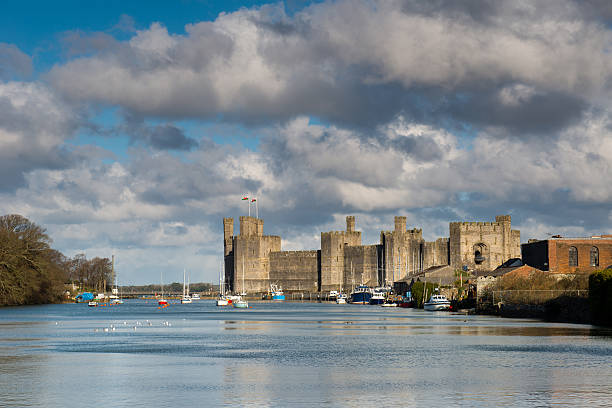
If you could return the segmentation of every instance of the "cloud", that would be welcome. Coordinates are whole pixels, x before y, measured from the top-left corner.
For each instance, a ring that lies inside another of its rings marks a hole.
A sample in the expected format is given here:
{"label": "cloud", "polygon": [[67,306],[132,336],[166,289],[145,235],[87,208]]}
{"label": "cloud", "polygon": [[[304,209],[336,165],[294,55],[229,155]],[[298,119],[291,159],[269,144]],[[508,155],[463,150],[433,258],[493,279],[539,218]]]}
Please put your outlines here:
{"label": "cloud", "polygon": [[[581,8],[571,1],[539,2],[534,4],[483,2],[357,2],[339,1],[312,5],[288,17],[281,6],[266,6],[220,15],[215,21],[186,25],[186,35],[171,34],[159,22],[139,31],[117,51],[74,60],[55,67],[49,74],[50,81],[65,95],[73,99],[115,104],[141,115],[163,117],[211,118],[221,114],[227,120],[248,123],[274,120],[285,121],[300,115],[311,115],[347,125],[373,127],[386,123],[398,114],[431,124],[443,118],[506,127],[513,123],[522,123],[518,133],[557,130],[579,117],[590,105],[602,100],[610,89],[610,55],[607,51],[612,37],[608,26],[586,17]],[[529,115],[533,108],[554,104],[540,115]],[[517,94],[528,89],[532,97]]]}
{"label": "cloud", "polygon": [[11,190],[24,184],[25,180],[25,174],[32,170],[41,168],[52,169],[59,169],[69,167],[79,159],[79,155],[69,152],[63,142],[70,137],[78,126],[79,120],[75,112],[54,95],[52,91],[41,84],[33,82],[7,82],[0,85],[0,190]]}
{"label": "cloud", "polygon": [[0,80],[5,80],[28,77],[32,74],[32,61],[29,55],[22,52],[19,48],[12,44],[4,43],[0,42]]}

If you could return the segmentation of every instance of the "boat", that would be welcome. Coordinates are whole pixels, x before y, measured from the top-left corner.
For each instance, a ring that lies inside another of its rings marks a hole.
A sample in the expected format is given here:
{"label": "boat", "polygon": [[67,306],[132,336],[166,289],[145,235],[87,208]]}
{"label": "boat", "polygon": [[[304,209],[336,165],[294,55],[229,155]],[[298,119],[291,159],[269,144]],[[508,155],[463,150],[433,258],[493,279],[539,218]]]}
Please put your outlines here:
{"label": "boat", "polygon": [[443,295],[437,294],[433,294],[430,298],[428,302],[424,303],[424,310],[432,311],[445,310],[450,310],[450,301]]}
{"label": "boat", "polygon": [[163,306],[164,306],[168,305],[168,301],[164,298],[163,293],[163,272],[160,272],[160,279],[161,293],[161,297],[158,301],[158,305]]}
{"label": "boat", "polygon": [[112,257],[112,273],[115,279],[115,284],[111,291],[111,295],[109,297],[111,305],[112,304],[122,304],[124,303],[119,294],[119,291],[117,283],[117,277],[115,273],[114,266],[114,254]]}
{"label": "boat", "polygon": [[185,281],[185,276],[186,272],[184,268],[183,292],[183,294],[181,300],[181,304],[187,304],[192,303],[192,300],[190,296],[189,295],[188,285],[186,290]]}
{"label": "boat", "polygon": [[381,304],[380,303],[381,307],[396,307],[398,306],[397,303],[393,302],[385,302]]}
{"label": "boat", "polygon": [[367,285],[361,285],[356,287],[350,296],[350,303],[355,304],[368,304],[372,295],[372,291]]}
{"label": "boat", "polygon": [[406,308],[413,308],[415,304],[414,299],[413,299],[410,291],[408,291],[402,298],[401,302],[399,303],[399,307]]}
{"label": "boat", "polygon": [[339,293],[339,292],[335,290],[331,290],[328,297],[330,301],[336,301],[338,297]]}
{"label": "boat", "polygon": [[225,279],[223,271],[223,267],[220,268],[219,277],[219,286],[220,290],[218,298],[216,302],[216,306],[228,306],[231,302],[228,298],[225,293]]}
{"label": "boat", "polygon": [[270,284],[270,288],[271,292],[272,300],[285,300],[285,297],[281,287],[274,284]]}
{"label": "boat", "polygon": [[98,302],[94,301],[89,301],[88,304],[89,307],[96,307],[98,306]]}
{"label": "boat", "polygon": [[201,298],[199,294],[197,293],[195,293],[191,295],[191,299],[194,300],[201,300]]}
{"label": "boat", "polygon": [[385,303],[385,293],[381,291],[378,290],[374,290],[370,298],[368,303],[371,305],[380,305]]}
{"label": "boat", "polygon": [[233,302],[232,304],[234,308],[248,308],[248,302],[245,300],[241,299]]}
{"label": "boat", "polygon": [[346,304],[347,299],[347,295],[342,293],[338,293],[336,300],[336,303],[339,304]]}

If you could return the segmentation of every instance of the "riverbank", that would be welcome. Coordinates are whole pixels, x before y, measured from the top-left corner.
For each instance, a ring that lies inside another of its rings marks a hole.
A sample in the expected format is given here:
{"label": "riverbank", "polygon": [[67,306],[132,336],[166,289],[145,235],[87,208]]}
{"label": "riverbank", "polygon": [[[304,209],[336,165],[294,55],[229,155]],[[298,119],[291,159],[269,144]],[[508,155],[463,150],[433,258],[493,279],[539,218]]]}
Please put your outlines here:
{"label": "riverbank", "polygon": [[489,315],[495,315],[510,318],[525,318],[540,319],[547,322],[572,323],[581,324],[594,324],[591,315],[589,299],[584,297],[566,296],[563,296],[550,300],[542,304],[529,304],[507,303],[501,302],[495,305],[480,305],[477,311],[478,314]]}

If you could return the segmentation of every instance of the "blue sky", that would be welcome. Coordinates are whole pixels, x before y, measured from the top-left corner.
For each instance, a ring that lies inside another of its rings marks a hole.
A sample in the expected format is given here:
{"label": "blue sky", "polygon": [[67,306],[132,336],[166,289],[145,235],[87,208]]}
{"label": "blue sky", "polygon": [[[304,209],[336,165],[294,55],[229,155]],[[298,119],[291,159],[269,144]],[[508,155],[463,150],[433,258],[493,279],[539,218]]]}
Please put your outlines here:
{"label": "blue sky", "polygon": [[222,249],[221,217],[245,215],[241,194],[256,194],[267,233],[283,236],[283,249],[318,249],[321,231],[342,229],[345,215],[355,215],[365,243],[376,243],[380,229],[390,229],[395,215],[407,215],[409,226],[422,228],[426,239],[448,236],[449,221],[489,221],[498,214],[509,214],[523,241],[553,234],[584,236],[612,231],[612,191],[607,184],[612,172],[610,23],[612,8],[604,2],[546,0],[530,3],[479,1],[472,2],[368,1],[182,1],[5,2],[0,17],[0,213],[21,213],[47,228],[57,248],[70,256],[83,251],[89,256],[117,256],[117,267],[126,283],[156,283],[160,272],[178,282],[184,267],[203,280],[215,281]]}

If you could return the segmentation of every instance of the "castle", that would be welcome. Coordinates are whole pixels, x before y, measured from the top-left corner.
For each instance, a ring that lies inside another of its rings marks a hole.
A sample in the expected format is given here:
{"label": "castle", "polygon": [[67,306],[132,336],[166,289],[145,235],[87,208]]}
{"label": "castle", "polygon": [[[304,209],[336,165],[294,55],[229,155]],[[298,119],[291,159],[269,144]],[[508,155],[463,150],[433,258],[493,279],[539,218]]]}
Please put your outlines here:
{"label": "castle", "polygon": [[320,250],[296,251],[281,251],[281,237],[263,235],[263,219],[247,216],[240,216],[240,233],[234,236],[234,222],[232,218],[223,218],[224,236],[225,279],[229,284],[229,289],[234,292],[261,293],[268,292],[271,283],[278,284],[286,291],[313,292],[348,289],[360,284],[371,286],[386,286],[398,281],[411,279],[421,275],[452,278],[456,270],[491,271],[509,259],[521,256],[520,231],[511,229],[511,218],[508,214],[496,217],[495,222],[451,222],[449,229],[450,237],[427,242],[422,237],[422,229],[406,229],[406,216],[396,216],[394,231],[380,231],[380,244],[362,245],[361,231],[355,231],[355,216],[346,216],[346,231],[321,232]]}

